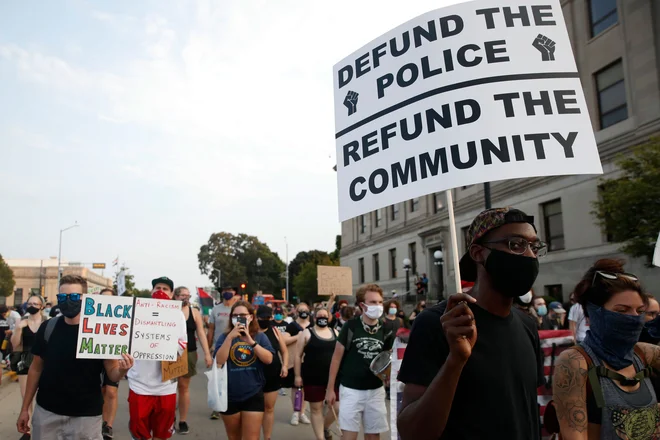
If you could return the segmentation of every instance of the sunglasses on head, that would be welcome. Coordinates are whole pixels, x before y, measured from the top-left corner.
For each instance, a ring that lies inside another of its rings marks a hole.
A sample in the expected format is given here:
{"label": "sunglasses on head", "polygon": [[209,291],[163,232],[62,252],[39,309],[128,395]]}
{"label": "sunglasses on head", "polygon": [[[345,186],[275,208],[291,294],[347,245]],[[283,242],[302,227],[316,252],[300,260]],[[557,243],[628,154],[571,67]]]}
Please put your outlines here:
{"label": "sunglasses on head", "polygon": [[605,279],[610,280],[615,280],[621,278],[627,279],[636,282],[640,281],[636,275],[627,273],[618,273],[602,271],[596,271],[592,280],[592,286],[594,285],[599,276]]}
{"label": "sunglasses on head", "polygon": [[63,302],[69,299],[73,301],[79,301],[81,298],[82,294],[80,293],[73,293],[67,294],[63,293],[59,293],[58,295],[57,293],[57,298],[58,302]]}

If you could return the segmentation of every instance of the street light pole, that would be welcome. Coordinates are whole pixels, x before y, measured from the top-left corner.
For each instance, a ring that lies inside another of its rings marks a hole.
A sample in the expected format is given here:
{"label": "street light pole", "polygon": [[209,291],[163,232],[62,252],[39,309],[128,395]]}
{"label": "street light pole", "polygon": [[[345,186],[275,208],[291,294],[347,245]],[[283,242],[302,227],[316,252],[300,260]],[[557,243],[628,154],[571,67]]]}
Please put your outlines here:
{"label": "street light pole", "polygon": [[56,289],[58,294],[59,292],[59,286],[61,278],[61,260],[62,240],[62,236],[63,232],[78,226],[77,221],[75,224],[66,228],[60,230],[59,242],[58,261],[58,273],[57,284]]}
{"label": "street light pole", "polygon": [[262,264],[262,262],[261,258],[259,258],[256,260],[257,272],[257,290],[260,291],[260,272]]}
{"label": "street light pole", "polygon": [[287,237],[284,237],[286,246],[286,279],[285,298],[283,298],[287,304],[288,302],[289,304],[289,267],[288,248],[288,244]]}
{"label": "street light pole", "polygon": [[405,271],[406,275],[406,297],[408,298],[410,294],[410,281],[409,274],[411,267],[411,262],[409,258],[405,258],[403,261],[403,267]]}
{"label": "street light pole", "polygon": [[443,268],[443,252],[440,250],[436,250],[433,255],[436,261],[434,263],[438,269],[438,300],[442,299],[444,289]]}

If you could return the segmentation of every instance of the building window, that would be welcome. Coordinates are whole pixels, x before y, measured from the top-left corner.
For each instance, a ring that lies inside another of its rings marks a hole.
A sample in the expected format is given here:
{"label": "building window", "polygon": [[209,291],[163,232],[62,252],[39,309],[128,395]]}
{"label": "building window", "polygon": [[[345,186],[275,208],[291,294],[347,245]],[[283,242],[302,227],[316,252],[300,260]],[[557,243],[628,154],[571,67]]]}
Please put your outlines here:
{"label": "building window", "polygon": [[419,198],[415,198],[410,200],[410,212],[416,212],[419,208]]}
{"label": "building window", "polygon": [[595,74],[598,93],[598,102],[599,108],[600,128],[603,129],[627,119],[628,115],[626,92],[622,62],[620,60]]}
{"label": "building window", "polygon": [[380,279],[379,257],[379,254],[373,254],[372,258],[373,260],[373,275],[374,281],[379,281]]}
{"label": "building window", "polygon": [[564,239],[563,222],[561,204],[561,200],[558,199],[542,205],[544,221],[545,235],[548,247],[548,251],[552,251],[563,250],[565,247]]}
{"label": "building window", "polygon": [[359,219],[359,226],[360,234],[364,234],[366,230],[366,222],[365,215],[361,215]]}
{"label": "building window", "polygon": [[464,245],[465,252],[467,252],[469,247],[469,240],[468,236],[469,226],[467,226],[460,229],[463,237]]}
{"label": "building window", "polygon": [[394,221],[398,219],[399,217],[399,206],[398,204],[395,204],[391,205],[391,220]]}
{"label": "building window", "polygon": [[433,212],[436,213],[440,212],[445,207],[444,204],[444,195],[441,193],[434,193],[433,196]]}
{"label": "building window", "polygon": [[359,283],[361,283],[361,284],[365,282],[365,277],[364,262],[364,258],[360,258],[358,261]]}
{"label": "building window", "polygon": [[411,261],[411,269],[413,274],[417,274],[417,269],[416,248],[416,243],[410,243],[409,246],[409,257]]}
{"label": "building window", "polygon": [[389,252],[389,261],[390,279],[394,279],[397,278],[397,270],[396,253],[396,249],[390,249]]}
{"label": "building window", "polygon": [[5,305],[6,303],[6,297],[2,296],[0,296],[0,305]]}
{"label": "building window", "polygon": [[23,302],[23,288],[16,288],[14,294],[14,306],[21,306]]}
{"label": "building window", "polygon": [[375,227],[377,228],[381,226],[382,224],[383,217],[382,216],[382,211],[383,210],[379,209],[374,212],[375,222]]}
{"label": "building window", "polygon": [[545,294],[545,296],[550,297],[557,301],[562,302],[563,300],[563,286],[560,284],[556,285],[548,285],[544,286]]}
{"label": "building window", "polygon": [[617,0],[590,0],[589,3],[591,27],[591,37],[594,37],[613,25],[617,23],[618,19],[617,8]]}

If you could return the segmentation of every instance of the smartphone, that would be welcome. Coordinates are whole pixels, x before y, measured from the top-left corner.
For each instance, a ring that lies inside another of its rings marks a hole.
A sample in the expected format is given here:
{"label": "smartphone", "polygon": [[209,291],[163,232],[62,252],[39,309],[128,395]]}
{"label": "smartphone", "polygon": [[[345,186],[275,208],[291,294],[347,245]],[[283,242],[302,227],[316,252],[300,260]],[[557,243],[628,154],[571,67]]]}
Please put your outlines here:
{"label": "smartphone", "polygon": [[[247,317],[244,317],[241,316],[237,317],[237,323],[247,327]],[[240,333],[245,336],[245,332],[241,331]]]}

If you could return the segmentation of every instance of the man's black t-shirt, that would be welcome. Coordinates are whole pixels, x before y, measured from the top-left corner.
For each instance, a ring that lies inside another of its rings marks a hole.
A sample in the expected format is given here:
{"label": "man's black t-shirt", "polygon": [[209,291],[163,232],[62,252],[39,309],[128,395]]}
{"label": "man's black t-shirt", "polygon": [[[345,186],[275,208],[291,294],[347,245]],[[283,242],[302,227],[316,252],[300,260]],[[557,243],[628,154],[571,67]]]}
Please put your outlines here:
{"label": "man's black t-shirt", "polygon": [[39,381],[36,399],[38,405],[47,410],[56,414],[73,417],[88,416],[98,416],[102,415],[103,401],[101,388],[102,384],[101,375],[104,370],[103,360],[97,359],[76,359],[76,353],[79,325],[69,325],[65,322],[64,317],[59,317],[47,343],[45,339],[45,331],[48,321],[44,322],[39,328],[32,350],[33,354],[41,357],[44,363],[43,370]]}
{"label": "man's black t-shirt", "polygon": [[[543,361],[536,326],[532,319],[515,309],[505,319],[492,314],[473,303],[470,307],[474,315],[477,332],[477,339],[471,355],[463,369],[457,388],[446,427],[441,439],[464,440],[499,438],[510,440],[527,440],[540,438],[540,421],[537,400],[537,388],[543,381]],[[443,332],[440,318],[446,307],[446,301],[419,313],[413,327],[398,376],[400,382],[429,386],[449,355],[449,347]]]}
{"label": "man's black t-shirt", "polygon": [[294,320],[293,322],[287,324],[286,328],[286,332],[291,336],[296,336],[307,327],[302,327],[298,322]]}

